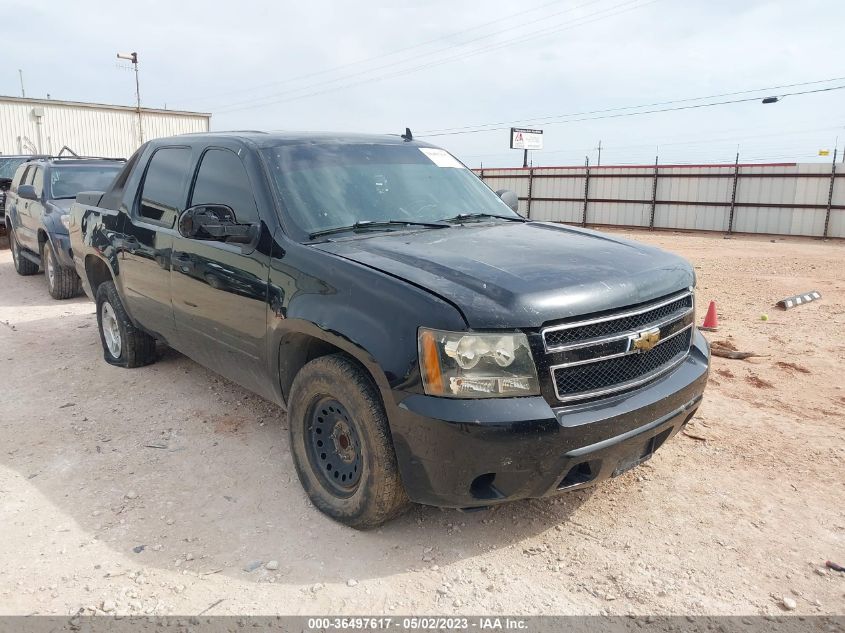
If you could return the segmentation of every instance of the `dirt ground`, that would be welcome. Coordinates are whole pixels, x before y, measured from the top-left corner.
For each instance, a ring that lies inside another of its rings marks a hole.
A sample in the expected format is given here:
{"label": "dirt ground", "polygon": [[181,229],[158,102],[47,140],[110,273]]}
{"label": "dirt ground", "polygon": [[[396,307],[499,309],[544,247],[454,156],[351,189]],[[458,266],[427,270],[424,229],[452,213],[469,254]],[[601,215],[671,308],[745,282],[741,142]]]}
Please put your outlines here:
{"label": "dirt ground", "polygon": [[[717,300],[721,330],[707,336],[765,356],[742,361],[715,358],[704,405],[686,433],[673,438],[648,463],[595,489],[468,514],[420,506],[380,530],[362,533],[334,524],[311,506],[298,483],[289,453],[285,415],[277,407],[223,380],[180,354],[168,350],[152,367],[128,371],[104,364],[92,304],[84,297],[59,303],[48,296],[43,276],[16,276],[4,239],[0,261],[0,614],[146,613],[165,614],[460,614],[778,614],[791,607],[799,614],[845,614],[845,574],[824,569],[825,559],[845,564],[845,246],[840,242],[618,231],[625,236],[662,246],[688,257],[696,266],[699,323],[710,300]],[[817,289],[824,299],[783,313],[772,306],[781,297]]]}

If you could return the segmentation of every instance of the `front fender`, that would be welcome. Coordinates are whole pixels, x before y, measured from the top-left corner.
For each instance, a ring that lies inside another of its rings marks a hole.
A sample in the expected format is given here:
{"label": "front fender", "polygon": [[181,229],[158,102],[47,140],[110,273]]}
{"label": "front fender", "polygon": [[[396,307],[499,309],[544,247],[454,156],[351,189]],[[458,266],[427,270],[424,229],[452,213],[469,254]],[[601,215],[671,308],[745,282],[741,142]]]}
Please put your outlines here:
{"label": "front fender", "polygon": [[[271,370],[280,372],[280,382],[283,386],[286,364],[298,368],[301,358],[285,358],[286,351],[294,348],[288,343],[303,335],[327,343],[351,355],[369,371],[381,393],[388,415],[408,393],[421,393],[417,354],[417,331],[420,325],[449,330],[466,329],[466,323],[454,307],[427,291],[377,270],[303,245],[286,241],[270,262],[268,334]],[[283,402],[288,399],[282,387]]]}
{"label": "front fender", "polygon": [[17,211],[16,206],[13,202],[9,200],[7,192],[6,208],[5,211],[5,225],[8,231],[10,228],[15,229],[20,226],[20,223]]}

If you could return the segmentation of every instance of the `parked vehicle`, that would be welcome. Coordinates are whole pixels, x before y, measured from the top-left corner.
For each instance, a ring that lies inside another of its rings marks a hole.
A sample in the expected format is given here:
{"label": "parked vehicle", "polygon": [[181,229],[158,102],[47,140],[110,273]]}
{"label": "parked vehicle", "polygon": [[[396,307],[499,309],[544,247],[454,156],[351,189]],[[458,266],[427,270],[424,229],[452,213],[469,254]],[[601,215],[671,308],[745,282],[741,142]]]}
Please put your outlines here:
{"label": "parked vehicle", "polygon": [[[154,361],[157,338],[237,383],[287,408],[291,450],[300,480],[314,504],[331,517],[359,529],[379,525],[413,502],[466,509],[578,489],[617,475],[646,460],[693,416],[701,401],[709,366],[709,348],[694,326],[693,269],[685,260],[655,248],[584,229],[525,220],[445,150],[404,137],[295,134],[219,133],[175,137],[148,142],[132,158],[107,192],[80,194],[71,211],[70,232],[73,257],[87,295],[94,298],[105,361],[121,367],[138,367]],[[517,196],[502,192],[515,208]]]}
{"label": "parked vehicle", "polygon": [[45,157],[40,155],[0,155],[0,228],[5,228],[5,217],[6,193],[10,187],[16,170],[19,166],[28,161]]}
{"label": "parked vehicle", "polygon": [[18,166],[7,194],[8,207],[5,222],[16,271],[22,275],[31,275],[44,270],[50,295],[56,299],[66,299],[79,294],[80,285],[71,254],[67,228],[68,210],[78,192],[92,189],[101,190],[108,186],[126,161],[111,159],[89,159],[48,157],[28,161]]}

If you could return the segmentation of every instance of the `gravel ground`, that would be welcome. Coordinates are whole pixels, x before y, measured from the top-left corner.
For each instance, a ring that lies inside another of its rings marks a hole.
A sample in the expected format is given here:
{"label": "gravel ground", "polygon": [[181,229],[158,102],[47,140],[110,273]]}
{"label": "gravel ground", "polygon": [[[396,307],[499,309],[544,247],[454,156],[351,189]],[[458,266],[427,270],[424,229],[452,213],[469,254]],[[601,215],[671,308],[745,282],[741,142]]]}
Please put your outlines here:
{"label": "gravel ground", "polygon": [[[721,328],[709,337],[764,356],[741,361],[716,358],[704,405],[686,432],[669,441],[648,463],[595,489],[468,514],[421,507],[379,530],[362,533],[335,524],[311,507],[298,483],[289,453],[285,415],[277,407],[221,379],[180,354],[167,350],[155,365],[127,372],[104,364],[92,304],[85,297],[59,303],[48,297],[43,276],[17,277],[8,250],[0,251],[0,526],[0,614],[146,613],[165,614],[461,613],[568,614],[843,614],[845,574],[824,569],[827,558],[845,564],[845,379],[845,243],[620,231],[622,235],[662,246],[686,256],[697,266],[699,321],[710,299],[717,301]],[[772,307],[778,298],[815,288],[824,299],[784,313]]]}

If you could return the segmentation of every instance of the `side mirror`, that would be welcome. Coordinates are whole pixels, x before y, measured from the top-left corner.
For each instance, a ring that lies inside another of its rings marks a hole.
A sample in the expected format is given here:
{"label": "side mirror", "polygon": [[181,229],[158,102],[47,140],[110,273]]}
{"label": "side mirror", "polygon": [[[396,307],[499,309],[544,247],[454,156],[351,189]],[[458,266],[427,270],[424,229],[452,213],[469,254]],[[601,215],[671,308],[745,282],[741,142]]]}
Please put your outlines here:
{"label": "side mirror", "polygon": [[227,205],[205,204],[187,208],[179,217],[178,226],[179,234],[186,238],[204,240],[213,240],[246,244],[253,241],[256,231],[256,226],[251,224],[242,224],[238,223],[233,209]]}
{"label": "side mirror", "polygon": [[18,196],[25,199],[32,200],[37,200],[38,198],[34,186],[30,184],[19,185],[17,192]]}
{"label": "side mirror", "polygon": [[499,196],[502,201],[515,212],[518,212],[518,203],[519,201],[518,196],[515,192],[506,189],[502,189],[495,192],[497,196]]}

